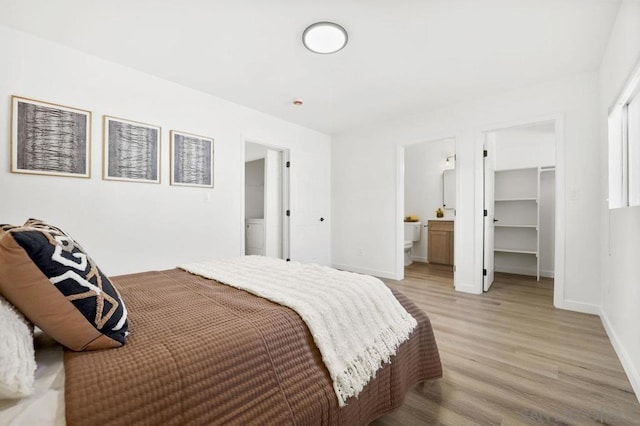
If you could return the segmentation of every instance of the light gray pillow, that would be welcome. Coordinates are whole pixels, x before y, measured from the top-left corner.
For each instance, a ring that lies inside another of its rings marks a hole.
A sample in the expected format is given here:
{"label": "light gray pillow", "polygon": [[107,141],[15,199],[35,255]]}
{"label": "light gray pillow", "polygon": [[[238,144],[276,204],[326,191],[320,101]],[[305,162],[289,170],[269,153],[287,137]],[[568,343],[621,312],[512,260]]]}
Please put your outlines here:
{"label": "light gray pillow", "polygon": [[0,343],[0,391],[0,399],[15,399],[28,396],[33,393],[36,367],[32,329],[22,314],[0,295]]}

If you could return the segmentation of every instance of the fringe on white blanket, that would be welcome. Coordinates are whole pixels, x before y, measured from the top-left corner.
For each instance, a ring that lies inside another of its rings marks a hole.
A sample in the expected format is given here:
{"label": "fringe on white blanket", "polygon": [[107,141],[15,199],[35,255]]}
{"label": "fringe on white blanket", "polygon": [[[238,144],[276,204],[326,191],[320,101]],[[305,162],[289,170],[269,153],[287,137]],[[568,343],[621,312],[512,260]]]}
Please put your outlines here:
{"label": "fringe on white blanket", "polygon": [[374,277],[341,271],[319,265],[291,262],[259,256],[248,256],[238,258],[183,264],[180,268],[197,275],[216,280],[230,286],[244,290],[295,310],[308,326],[333,381],[333,386],[340,406],[345,406],[348,398],[357,396],[376,373],[397,352],[398,346],[406,340],[417,324],[416,320],[404,309],[384,283]]}

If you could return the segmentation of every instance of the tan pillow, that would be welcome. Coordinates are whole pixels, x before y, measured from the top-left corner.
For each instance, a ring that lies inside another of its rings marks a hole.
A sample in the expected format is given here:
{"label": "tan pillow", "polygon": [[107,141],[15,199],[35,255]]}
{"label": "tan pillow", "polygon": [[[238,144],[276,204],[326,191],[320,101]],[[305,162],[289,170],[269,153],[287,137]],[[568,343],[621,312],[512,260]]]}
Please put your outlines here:
{"label": "tan pillow", "polygon": [[61,344],[75,351],[111,348],[122,346],[125,342],[128,326],[126,308],[117,290],[75,240],[58,228],[30,218],[22,227],[0,225],[0,293],[23,313],[28,319]]}

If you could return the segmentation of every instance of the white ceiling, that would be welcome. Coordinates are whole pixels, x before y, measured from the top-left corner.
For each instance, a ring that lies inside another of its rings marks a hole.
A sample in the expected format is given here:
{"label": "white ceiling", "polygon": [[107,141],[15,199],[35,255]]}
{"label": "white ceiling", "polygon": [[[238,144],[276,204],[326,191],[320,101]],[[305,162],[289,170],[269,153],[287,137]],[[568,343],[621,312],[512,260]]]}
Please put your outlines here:
{"label": "white ceiling", "polygon": [[[598,68],[620,2],[616,0],[324,0],[173,0],[112,0],[107,2],[92,0],[0,0],[0,23],[43,37],[329,134],[379,121],[451,104]],[[335,55],[316,55],[304,49],[300,36],[307,25],[320,20],[335,21],[349,31],[349,45]],[[302,108],[291,105],[295,97],[305,100]]]}

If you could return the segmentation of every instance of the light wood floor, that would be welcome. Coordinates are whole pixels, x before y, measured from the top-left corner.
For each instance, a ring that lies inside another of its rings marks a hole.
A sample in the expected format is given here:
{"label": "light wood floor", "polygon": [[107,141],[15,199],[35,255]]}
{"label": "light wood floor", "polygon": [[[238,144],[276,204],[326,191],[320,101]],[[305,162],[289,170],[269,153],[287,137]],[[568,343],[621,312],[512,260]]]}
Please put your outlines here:
{"label": "light wood floor", "polygon": [[406,397],[402,408],[375,421],[372,425],[461,425],[480,424],[495,425],[544,424],[581,425],[594,424],[617,425],[640,425],[640,406],[598,316],[560,310],[553,308],[553,281],[546,278],[537,283],[534,278],[499,273],[491,290],[483,295],[473,295],[453,292],[452,272],[422,263],[415,263],[406,269],[404,281],[385,280],[392,287],[401,291],[426,311],[432,322],[443,365],[444,375],[442,379],[417,385]]}

